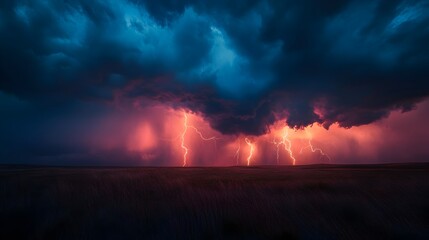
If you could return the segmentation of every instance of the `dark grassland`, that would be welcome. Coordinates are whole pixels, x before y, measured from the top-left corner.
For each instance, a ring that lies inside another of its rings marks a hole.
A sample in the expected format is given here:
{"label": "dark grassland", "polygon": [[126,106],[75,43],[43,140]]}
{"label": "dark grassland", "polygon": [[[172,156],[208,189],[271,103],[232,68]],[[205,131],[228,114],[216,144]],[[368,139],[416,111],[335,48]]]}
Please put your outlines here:
{"label": "dark grassland", "polygon": [[199,239],[411,239],[429,239],[429,164],[396,164],[392,165],[319,165],[288,167],[167,168],[67,168],[45,167],[0,166],[0,239]]}

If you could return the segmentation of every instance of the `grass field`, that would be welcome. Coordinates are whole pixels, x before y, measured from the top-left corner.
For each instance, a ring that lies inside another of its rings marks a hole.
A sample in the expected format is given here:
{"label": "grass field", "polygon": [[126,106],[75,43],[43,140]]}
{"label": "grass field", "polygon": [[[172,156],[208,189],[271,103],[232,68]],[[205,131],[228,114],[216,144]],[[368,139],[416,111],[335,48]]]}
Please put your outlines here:
{"label": "grass field", "polygon": [[288,167],[165,168],[79,168],[0,166],[0,239],[375,239],[429,239],[429,164],[395,164],[391,165],[319,165]]}

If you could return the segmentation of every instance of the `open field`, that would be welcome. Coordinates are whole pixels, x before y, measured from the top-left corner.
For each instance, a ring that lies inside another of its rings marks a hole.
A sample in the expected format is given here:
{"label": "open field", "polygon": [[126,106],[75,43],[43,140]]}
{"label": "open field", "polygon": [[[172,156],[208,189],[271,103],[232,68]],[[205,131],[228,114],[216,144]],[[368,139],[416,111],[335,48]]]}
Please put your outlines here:
{"label": "open field", "polygon": [[429,239],[429,164],[396,164],[392,165],[319,165],[288,167],[165,168],[75,168],[4,166],[0,167],[0,239],[204,239],[415,239]]}

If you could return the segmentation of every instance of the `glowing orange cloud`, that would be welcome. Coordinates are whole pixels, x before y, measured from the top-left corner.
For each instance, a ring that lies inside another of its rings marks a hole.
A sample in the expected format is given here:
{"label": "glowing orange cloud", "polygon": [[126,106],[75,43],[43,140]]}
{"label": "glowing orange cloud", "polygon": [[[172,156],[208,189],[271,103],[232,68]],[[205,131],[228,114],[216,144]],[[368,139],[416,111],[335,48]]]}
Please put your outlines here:
{"label": "glowing orange cloud", "polygon": [[123,149],[133,162],[140,157],[143,165],[171,165],[188,166],[193,165],[220,166],[266,164],[309,164],[329,162],[334,163],[374,163],[407,161],[423,161],[428,153],[426,145],[421,143],[421,139],[426,139],[429,134],[429,128],[424,128],[429,115],[429,101],[427,101],[415,111],[405,113],[393,112],[386,119],[366,125],[345,129],[334,123],[328,130],[317,124],[312,125],[302,129],[294,129],[287,126],[285,120],[281,120],[268,127],[269,131],[265,134],[260,136],[234,135],[223,135],[212,128],[204,118],[196,113],[186,112],[165,106],[154,106],[132,115],[112,118],[104,118],[93,132],[85,139],[92,147],[94,155],[100,152],[118,152]]}
{"label": "glowing orange cloud", "polygon": [[146,122],[143,123],[139,125],[135,133],[131,138],[128,143],[128,150],[132,151],[136,151],[143,152],[152,149],[156,148],[158,144],[156,135],[153,130],[150,124]]}
{"label": "glowing orange cloud", "polygon": [[[239,165],[242,149],[241,142],[243,139],[247,147],[246,151],[247,153],[245,165],[250,166],[254,160],[256,151],[256,144],[268,138],[274,139],[271,143],[275,144],[277,164],[281,164],[280,146],[287,154],[287,158],[290,159],[292,165],[297,165],[297,159],[294,152],[301,147],[301,153],[308,148],[313,152],[317,152],[328,159],[328,155],[319,147],[314,147],[312,140],[312,134],[313,128],[309,128],[305,130],[294,130],[284,125],[284,121],[280,121],[272,126],[270,132],[262,136],[243,137],[225,136],[222,139],[215,136],[207,136],[202,132],[209,133],[215,131],[199,116],[195,114],[182,111],[178,115],[177,111],[172,111],[172,116],[177,116],[169,120],[166,130],[169,135],[177,132],[177,122],[182,122],[180,131],[178,136],[170,140],[165,140],[173,143],[179,138],[181,152],[182,166],[188,166],[191,152],[193,156],[198,156],[199,163],[194,164],[201,164],[201,161],[205,161],[208,163],[226,165],[228,158],[225,156],[233,156],[234,161],[234,165]],[[213,149],[200,144],[206,141],[213,141],[217,147],[217,140],[221,140],[220,150],[216,147]],[[196,127],[192,122],[197,122],[202,126]],[[261,148],[262,151],[258,154],[264,154],[264,148]],[[195,134],[191,134],[188,130],[192,130]],[[167,139],[161,136],[160,139]],[[177,118],[181,115],[181,119]],[[206,159],[212,159],[209,161]]]}

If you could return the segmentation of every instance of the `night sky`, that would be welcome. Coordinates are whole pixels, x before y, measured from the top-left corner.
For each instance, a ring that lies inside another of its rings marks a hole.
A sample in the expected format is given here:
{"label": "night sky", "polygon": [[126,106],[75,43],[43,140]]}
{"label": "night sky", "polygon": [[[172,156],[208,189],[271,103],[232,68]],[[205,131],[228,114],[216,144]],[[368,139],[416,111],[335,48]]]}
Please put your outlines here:
{"label": "night sky", "polygon": [[292,154],[297,164],[328,163],[420,162],[429,160],[429,100],[429,1],[408,1],[392,0],[270,1],[242,0],[236,1],[158,0],[140,1],[136,0],[94,1],[73,0],[13,1],[0,1],[0,163],[13,163],[67,165],[158,165],[181,166],[187,148],[187,165],[247,165],[250,156],[251,164],[292,164]]}

